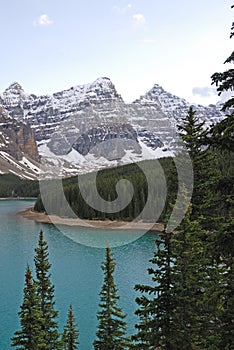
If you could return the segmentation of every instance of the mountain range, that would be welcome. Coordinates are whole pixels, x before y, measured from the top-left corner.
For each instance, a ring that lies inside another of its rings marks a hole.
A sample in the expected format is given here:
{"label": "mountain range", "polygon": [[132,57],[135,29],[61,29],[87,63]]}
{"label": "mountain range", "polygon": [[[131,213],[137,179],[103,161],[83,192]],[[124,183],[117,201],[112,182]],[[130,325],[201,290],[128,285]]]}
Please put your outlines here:
{"label": "mountain range", "polygon": [[[150,91],[131,103],[125,103],[123,99],[109,78],[103,77],[90,84],[74,86],[69,89],[49,95],[38,96],[26,93],[20,84],[16,82],[10,85],[0,96],[0,173],[10,172],[26,178],[38,178],[39,174],[43,177],[68,176],[123,164],[142,160],[169,156],[173,156],[178,147],[177,127],[186,115],[191,104],[185,100],[167,92],[156,83]],[[196,115],[208,125],[214,124],[224,118],[219,105],[210,105],[206,107],[199,105],[193,105]]]}

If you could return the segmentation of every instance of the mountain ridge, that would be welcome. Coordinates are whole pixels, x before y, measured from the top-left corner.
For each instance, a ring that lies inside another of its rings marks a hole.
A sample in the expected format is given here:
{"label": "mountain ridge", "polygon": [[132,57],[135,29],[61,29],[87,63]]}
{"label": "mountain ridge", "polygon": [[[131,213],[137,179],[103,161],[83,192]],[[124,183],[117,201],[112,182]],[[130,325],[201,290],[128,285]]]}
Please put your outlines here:
{"label": "mountain ridge", "polygon": [[[73,175],[79,172],[86,172],[110,166],[165,156],[172,156],[177,149],[177,126],[186,115],[191,104],[185,100],[164,90],[160,85],[156,84],[147,92],[131,103],[125,103],[122,97],[117,91],[111,80],[106,77],[102,77],[89,84],[77,85],[65,90],[48,95],[36,95],[26,93],[21,85],[14,81],[0,96],[0,102],[11,117],[18,122],[28,124],[34,132],[42,162],[62,168],[60,176],[68,174]],[[207,106],[193,105],[199,119],[210,125],[215,123],[224,118],[224,114],[220,111],[220,106],[212,105]]]}

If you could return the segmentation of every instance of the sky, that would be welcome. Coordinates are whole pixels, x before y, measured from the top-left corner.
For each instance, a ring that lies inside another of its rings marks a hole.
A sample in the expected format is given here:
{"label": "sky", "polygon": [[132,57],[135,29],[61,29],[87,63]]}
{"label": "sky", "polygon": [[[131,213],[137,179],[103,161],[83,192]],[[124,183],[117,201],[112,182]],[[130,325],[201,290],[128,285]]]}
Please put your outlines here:
{"label": "sky", "polygon": [[156,84],[161,85],[166,91],[183,98],[192,103],[207,105],[218,101],[215,88],[211,84],[211,75],[217,71],[223,71],[229,67],[223,63],[233,50],[233,41],[229,37],[231,25],[234,20],[233,0],[109,0],[8,0],[1,2],[0,21],[1,40],[0,79],[0,94],[14,81],[19,82],[27,93],[42,94],[51,94],[77,85],[89,83],[102,76],[110,78],[118,91],[126,102],[131,102],[147,92]]}

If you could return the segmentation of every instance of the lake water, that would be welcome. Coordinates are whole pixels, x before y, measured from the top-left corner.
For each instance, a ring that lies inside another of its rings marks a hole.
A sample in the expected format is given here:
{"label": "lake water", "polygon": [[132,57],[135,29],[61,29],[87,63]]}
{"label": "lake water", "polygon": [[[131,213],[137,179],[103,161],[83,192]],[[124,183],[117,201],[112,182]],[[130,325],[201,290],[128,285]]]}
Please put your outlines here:
{"label": "lake water", "polygon": [[[77,243],[51,224],[39,224],[15,215],[18,212],[33,205],[32,201],[21,200],[17,201],[0,201],[0,350],[11,350],[10,340],[15,330],[19,329],[19,321],[17,313],[22,302],[25,269],[27,262],[34,269],[33,259],[34,255],[34,249],[37,245],[39,231],[43,229],[45,238],[49,246],[49,259],[52,264],[52,281],[55,286],[55,292],[56,308],[59,312],[59,326],[61,331],[66,320],[68,306],[72,304],[80,333],[79,342],[79,350],[89,350],[94,349],[92,345],[95,335],[97,324],[96,313],[98,309],[99,297],[99,292],[103,282],[103,274],[100,266],[104,259],[105,249],[101,248],[95,248]],[[126,245],[113,248],[112,252],[116,260],[115,281],[119,289],[120,300],[119,304],[127,315],[128,330],[129,334],[134,333],[134,325],[137,319],[133,312],[136,308],[134,285],[138,283],[149,283],[150,279],[147,273],[147,269],[150,265],[149,260],[153,255],[155,247],[154,241],[156,237],[156,233],[148,233],[135,241]],[[85,241],[88,241],[91,231],[87,229],[82,229],[82,236],[86,237]],[[97,228],[96,232],[101,241],[107,233]],[[81,230],[72,228],[70,237],[74,236],[74,231]],[[113,230],[111,234],[118,236],[120,232]]]}

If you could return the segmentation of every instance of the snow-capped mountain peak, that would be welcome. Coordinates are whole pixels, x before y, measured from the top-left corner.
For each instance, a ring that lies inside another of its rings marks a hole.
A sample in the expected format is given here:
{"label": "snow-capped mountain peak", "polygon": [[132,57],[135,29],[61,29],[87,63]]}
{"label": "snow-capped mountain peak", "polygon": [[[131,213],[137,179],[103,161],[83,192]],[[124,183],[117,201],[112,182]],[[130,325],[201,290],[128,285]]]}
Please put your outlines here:
{"label": "snow-capped mountain peak", "polygon": [[24,90],[21,85],[17,82],[13,82],[4,92],[3,94],[6,95],[23,95],[25,94]]}
{"label": "snow-capped mountain peak", "polygon": [[[33,129],[42,158],[56,164],[60,158],[66,168],[65,173],[74,174],[78,171],[87,171],[103,167],[111,166],[129,161],[140,161],[150,156],[155,157],[172,154],[177,148],[177,126],[187,114],[190,106],[189,102],[166,91],[160,85],[155,84],[150,91],[132,103],[126,104],[110,79],[106,77],[102,77],[88,84],[74,86],[68,89],[49,95],[38,96],[25,93],[20,84],[14,83],[0,95],[0,102],[15,121],[27,123]],[[220,109],[213,105],[206,107],[193,105],[197,116],[208,124],[215,123],[224,117]],[[100,148],[106,143],[105,150]]]}
{"label": "snow-capped mountain peak", "polygon": [[182,118],[186,117],[187,114],[190,107],[193,106],[193,108],[196,112],[196,114],[201,120],[205,120],[208,125],[214,124],[218,121],[223,118],[222,113],[218,107],[214,105],[204,106],[190,103],[183,98],[174,95],[166,91],[159,84],[155,84],[152,89],[138,99],[133,102],[145,106],[156,106],[160,108],[168,117],[172,122],[180,123]]}

